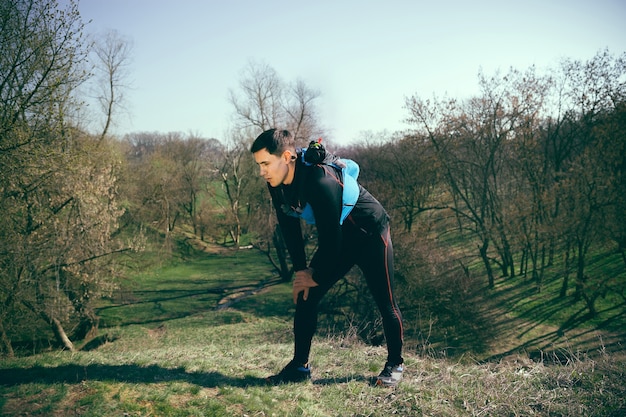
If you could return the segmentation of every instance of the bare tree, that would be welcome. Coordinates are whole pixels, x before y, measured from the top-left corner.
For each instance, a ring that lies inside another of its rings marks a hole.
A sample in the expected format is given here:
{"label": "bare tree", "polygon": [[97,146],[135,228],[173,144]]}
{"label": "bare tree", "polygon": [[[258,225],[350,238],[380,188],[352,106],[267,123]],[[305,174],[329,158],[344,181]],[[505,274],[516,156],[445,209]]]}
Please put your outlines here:
{"label": "bare tree", "polygon": [[[573,255],[566,264],[561,295],[566,296],[570,268],[575,271],[575,298],[584,299],[590,316],[596,315],[595,300],[616,285],[613,276],[594,276],[586,270],[590,251],[594,246],[603,245],[607,240],[616,242],[619,250],[623,238],[624,222],[620,215],[623,211],[624,171],[623,136],[624,126],[623,107],[626,102],[626,85],[623,81],[626,73],[626,54],[615,58],[605,50],[587,61],[563,61],[561,71],[567,87],[563,102],[567,110],[564,114],[563,126],[570,144],[569,155],[558,172],[554,189],[558,208],[555,212],[555,226],[562,236],[567,255]],[[623,294],[623,289],[616,292]]]}
{"label": "bare tree", "polygon": [[318,126],[319,122],[315,104],[320,95],[319,91],[308,87],[303,80],[299,79],[293,84],[289,86],[285,101],[284,110],[287,116],[287,127],[292,130],[296,142],[306,143],[312,138],[323,134]]}
{"label": "bare tree", "polygon": [[[460,229],[470,233],[478,239],[479,253],[487,272],[490,287],[494,286],[493,260],[498,263],[505,277],[515,274],[512,248],[507,226],[510,221],[507,208],[510,201],[515,198],[518,189],[517,179],[511,168],[515,158],[512,146],[520,129],[527,121],[529,116],[537,111],[541,100],[533,101],[532,90],[521,80],[534,78],[532,68],[527,74],[512,70],[505,76],[479,77],[482,94],[462,103],[454,101],[427,101],[414,97],[407,100],[407,108],[411,113],[410,122],[414,123],[431,143],[448,185],[453,209],[457,216]],[[492,248],[496,251],[498,257],[491,256]]]}
{"label": "bare tree", "polygon": [[[251,61],[244,70],[237,91],[231,90],[230,97],[236,123],[233,144],[225,157],[223,173],[223,186],[229,196],[231,217],[236,222],[241,213],[246,213],[249,219],[256,218],[256,222],[250,224],[250,229],[256,234],[257,239],[254,244],[265,251],[283,279],[288,280],[291,276],[287,261],[287,252],[284,246],[280,232],[274,222],[267,222],[272,209],[267,203],[267,194],[258,179],[258,174],[249,153],[249,146],[253,138],[261,132],[273,127],[289,129],[295,136],[297,143],[302,146],[314,137],[322,133],[319,127],[316,109],[316,100],[319,96],[319,92],[307,86],[303,80],[298,80],[291,84],[284,83],[273,68],[266,64]],[[234,191],[241,189],[245,183],[247,188],[244,195]],[[244,171],[239,168],[248,167],[244,174],[253,178],[243,178]],[[277,256],[272,257],[272,245]],[[245,207],[240,203],[245,200]],[[237,167],[237,174],[233,171]]]}
{"label": "bare tree", "polygon": [[433,198],[439,178],[437,170],[437,163],[434,153],[428,140],[417,136],[407,136],[403,137],[389,137],[379,143],[353,146],[342,149],[340,155],[357,161],[361,167],[360,182],[380,200],[387,209],[393,212],[393,217],[402,219],[404,231],[410,233],[418,216],[425,211],[443,208]]}
{"label": "bare tree", "polygon": [[532,68],[524,72],[512,70],[503,76],[480,77],[481,95],[461,103],[454,100],[423,100],[415,96],[406,101],[411,115],[410,120],[432,144],[446,181],[460,230],[476,238],[490,286],[494,285],[493,263],[500,267],[504,277],[515,274],[514,255],[521,254],[519,273],[531,273],[537,290],[541,290],[545,270],[552,262],[556,250],[565,254],[561,296],[566,295],[570,272],[575,272],[577,297],[585,300],[589,313],[594,315],[594,300],[612,286],[610,277],[592,277],[585,271],[590,250],[612,240],[619,245],[623,238],[623,226],[614,222],[623,212],[623,189],[621,143],[621,111],[626,95],[623,79],[626,69],[626,56],[614,58],[605,50],[586,62],[564,60],[559,69],[545,76],[537,76]]}
{"label": "bare tree", "polygon": [[265,63],[260,64],[250,61],[242,73],[239,84],[240,94],[230,90],[230,102],[234,108],[236,126],[243,129],[254,127],[260,132],[276,126],[281,126],[285,123],[285,119],[282,108],[285,87],[283,82],[274,69]]}
{"label": "bare tree", "polygon": [[234,109],[236,128],[245,130],[252,128],[252,132],[259,132],[276,127],[286,128],[292,132],[298,143],[306,144],[313,137],[322,133],[318,125],[318,120],[315,102],[320,95],[319,91],[311,88],[302,80],[298,80],[291,84],[287,84],[280,78],[275,70],[267,64],[250,61],[242,73],[238,91],[230,90],[230,101]]}
{"label": "bare tree", "polygon": [[106,33],[102,38],[96,41],[93,50],[96,58],[95,69],[97,76],[97,80],[98,92],[96,97],[105,118],[101,134],[100,135],[101,139],[105,138],[110,128],[113,121],[115,111],[124,105],[124,90],[128,88],[128,70],[130,63],[132,48],[131,43],[116,31],[112,30]]}
{"label": "bare tree", "polygon": [[249,152],[249,141],[242,135],[232,140],[224,146],[220,164],[217,168],[220,178],[220,187],[213,189],[211,193],[218,204],[223,208],[224,217],[224,224],[233,243],[238,246],[240,242],[241,235],[248,230],[252,216],[252,208],[250,204],[250,195],[254,195],[254,189],[260,186],[257,173]]}

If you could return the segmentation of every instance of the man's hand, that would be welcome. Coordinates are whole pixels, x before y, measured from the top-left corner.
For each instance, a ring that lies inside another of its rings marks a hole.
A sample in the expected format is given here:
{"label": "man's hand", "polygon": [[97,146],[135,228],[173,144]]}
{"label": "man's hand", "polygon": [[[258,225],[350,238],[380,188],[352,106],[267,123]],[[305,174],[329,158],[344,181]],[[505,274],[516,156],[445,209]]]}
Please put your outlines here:
{"label": "man's hand", "polygon": [[313,269],[309,268],[304,270],[298,271],[296,273],[296,277],[293,283],[293,295],[294,303],[296,305],[299,293],[303,292],[303,298],[305,301],[308,299],[309,289],[318,285],[312,278],[313,273]]}

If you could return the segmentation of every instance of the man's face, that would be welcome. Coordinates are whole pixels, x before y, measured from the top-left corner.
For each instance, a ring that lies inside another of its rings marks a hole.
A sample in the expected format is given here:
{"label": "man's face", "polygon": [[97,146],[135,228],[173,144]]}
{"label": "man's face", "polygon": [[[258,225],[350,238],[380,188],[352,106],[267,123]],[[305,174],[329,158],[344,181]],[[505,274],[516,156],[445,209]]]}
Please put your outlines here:
{"label": "man's face", "polygon": [[272,187],[276,187],[282,184],[287,184],[291,182],[292,175],[290,175],[291,156],[291,152],[286,151],[280,156],[272,155],[265,148],[253,153],[255,161],[260,167],[260,174]]}

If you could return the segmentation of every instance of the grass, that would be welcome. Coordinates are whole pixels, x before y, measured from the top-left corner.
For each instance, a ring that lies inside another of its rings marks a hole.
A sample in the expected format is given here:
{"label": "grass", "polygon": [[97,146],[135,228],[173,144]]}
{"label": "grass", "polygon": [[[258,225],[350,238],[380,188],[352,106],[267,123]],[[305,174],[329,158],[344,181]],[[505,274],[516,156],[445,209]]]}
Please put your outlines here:
{"label": "grass", "polygon": [[275,282],[275,278],[270,267],[262,259],[257,252],[248,250],[234,250],[208,254],[204,253],[200,255],[194,252],[161,265],[148,271],[138,274],[110,299],[106,300],[98,310],[102,326],[109,327],[131,323],[158,323],[162,321],[202,312],[216,306],[222,300],[249,291],[253,291],[262,284]]}
{"label": "grass", "polygon": [[[623,339],[623,309],[607,313],[609,300],[603,300],[601,316],[592,323],[570,321],[570,328],[564,327],[580,307],[555,301],[550,285],[558,285],[558,279],[546,280],[543,293],[528,298],[529,285],[523,279],[499,280],[491,295],[491,304],[484,306],[484,322],[497,326],[487,334],[497,335],[489,355],[481,357],[468,353],[452,356],[431,355],[407,342],[405,379],[396,390],[373,387],[370,379],[380,371],[386,356],[385,347],[365,345],[350,333],[321,333],[315,339],[312,352],[313,382],[275,387],[266,386],[262,378],[281,369],[292,355],[291,321],[293,313],[290,285],[277,283],[266,261],[257,252],[244,250],[200,254],[188,248],[170,262],[157,262],[152,272],[139,274],[126,284],[125,290],[104,301],[99,311],[103,326],[100,336],[77,352],[49,351],[28,356],[0,359],[0,416],[385,416],[390,414],[401,416],[620,416],[626,414],[626,356],[621,349],[605,349],[602,337],[617,336],[616,348]],[[526,353],[532,350],[542,354],[531,359]],[[582,339],[596,343],[585,346]]]}
{"label": "grass", "polygon": [[480,415],[598,416],[617,415],[626,408],[623,381],[626,364],[622,356],[606,355],[593,359],[571,356],[568,364],[553,366],[521,357],[481,364],[474,362],[407,355],[405,379],[397,389],[382,389],[370,385],[370,378],[378,372],[385,358],[385,348],[362,345],[359,341],[338,337],[321,337],[314,340],[313,382],[275,387],[264,386],[262,378],[283,366],[291,353],[290,322],[282,318],[260,317],[229,309],[175,319],[155,328],[134,324],[117,329],[117,339],[89,352],[50,352],[3,362],[0,371],[1,410],[3,416],[101,416],[105,415],[124,416],[333,416],[426,415],[449,416]]}
{"label": "grass", "polygon": [[[597,316],[591,317],[583,299],[574,299],[576,272],[570,272],[567,296],[560,299],[559,294],[563,282],[564,256],[556,252],[539,285],[529,276],[504,277],[496,275],[494,288],[488,288],[484,266],[463,237],[453,227],[441,239],[440,231],[443,227],[434,227],[426,238],[412,242],[417,248],[412,251],[428,260],[422,264],[438,266],[448,262],[447,270],[453,270],[455,260],[467,266],[466,273],[454,272],[443,278],[425,268],[412,273],[412,277],[423,279],[425,283],[400,305],[417,304],[419,297],[423,296],[419,320],[412,317],[408,324],[419,323],[413,330],[416,335],[428,328],[427,347],[432,351],[455,356],[466,354],[477,355],[482,359],[491,359],[519,352],[539,355],[548,351],[552,353],[563,350],[588,354],[610,351],[622,352],[626,344],[626,300],[625,296],[626,270],[622,257],[612,246],[592,247],[588,257],[585,271],[588,289],[592,289],[597,283],[605,281],[605,290],[595,301]],[[493,264],[493,272],[498,275],[502,271]],[[432,320],[432,333],[429,327]],[[520,266],[517,262],[516,273]]]}
{"label": "grass", "polygon": [[[553,349],[562,349],[589,354],[600,351],[623,351],[626,340],[626,304],[616,291],[609,291],[596,301],[597,316],[591,317],[583,300],[575,300],[572,295],[574,288],[571,282],[568,296],[560,298],[559,293],[562,282],[560,272],[560,264],[556,264],[546,275],[542,283],[541,291],[537,291],[536,285],[531,279],[518,276],[514,279],[501,278],[490,294],[490,303],[503,317],[502,329],[512,333],[510,339],[512,349],[542,351]],[[619,254],[612,253],[594,256],[587,269],[590,276],[606,274],[613,277],[616,282],[626,282],[626,272]]]}

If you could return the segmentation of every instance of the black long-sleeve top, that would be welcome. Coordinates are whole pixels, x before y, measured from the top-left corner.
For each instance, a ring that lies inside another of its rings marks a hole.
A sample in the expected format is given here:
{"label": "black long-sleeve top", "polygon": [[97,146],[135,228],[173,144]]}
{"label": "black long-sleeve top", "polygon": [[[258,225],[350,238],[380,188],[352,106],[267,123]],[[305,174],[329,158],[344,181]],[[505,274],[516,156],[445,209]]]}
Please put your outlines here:
{"label": "black long-sleeve top", "polygon": [[299,271],[307,268],[300,218],[289,215],[289,211],[302,209],[308,203],[313,210],[318,237],[318,248],[312,258],[309,266],[314,269],[313,279],[320,284],[335,271],[340,259],[340,252],[346,229],[355,227],[368,234],[380,234],[390,219],[383,207],[368,191],[359,184],[359,197],[349,217],[340,226],[340,218],[342,206],[343,179],[341,170],[329,165],[306,166],[298,157],[296,164],[294,179],[291,184],[274,187],[268,186],[286,244],[293,263],[294,270]]}

